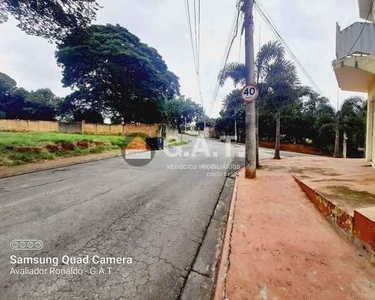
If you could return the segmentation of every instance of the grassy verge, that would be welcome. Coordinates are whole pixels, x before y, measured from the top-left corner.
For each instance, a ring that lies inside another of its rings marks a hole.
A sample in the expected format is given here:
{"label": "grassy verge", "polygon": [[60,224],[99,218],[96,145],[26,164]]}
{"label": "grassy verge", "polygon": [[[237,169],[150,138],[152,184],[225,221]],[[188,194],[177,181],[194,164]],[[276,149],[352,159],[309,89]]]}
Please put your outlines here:
{"label": "grassy verge", "polygon": [[88,135],[78,134],[50,133],[29,133],[7,132],[0,132],[0,166],[12,166],[36,162],[44,160],[51,160],[60,157],[68,157],[89,154],[100,153],[105,151],[118,149],[129,143],[132,139],[131,137],[115,136]]}
{"label": "grassy verge", "polygon": [[172,140],[174,139],[170,140],[168,144],[167,143],[167,147],[174,146],[184,145],[189,143],[191,141],[183,140]]}

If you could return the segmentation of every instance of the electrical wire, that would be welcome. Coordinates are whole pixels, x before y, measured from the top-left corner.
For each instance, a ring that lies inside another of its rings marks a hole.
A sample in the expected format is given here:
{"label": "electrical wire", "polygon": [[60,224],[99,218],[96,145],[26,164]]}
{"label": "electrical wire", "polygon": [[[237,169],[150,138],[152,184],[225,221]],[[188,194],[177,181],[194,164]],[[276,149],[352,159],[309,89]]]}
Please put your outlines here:
{"label": "electrical wire", "polygon": [[196,71],[197,69],[197,63],[195,46],[194,41],[192,26],[191,21],[190,7],[189,2],[188,0],[184,0],[185,7],[188,24],[188,27],[190,35],[191,44],[193,53],[194,64]]}
{"label": "electrical wire", "polygon": [[197,25],[198,27],[197,20],[197,11],[196,0],[193,0],[194,18],[194,28],[195,48],[197,60],[197,71],[199,71],[199,65],[198,48],[198,30]]}
{"label": "electrical wire", "polygon": [[[215,84],[214,94],[213,96],[210,104],[209,117],[211,116],[214,104],[218,95],[218,90],[219,92],[220,86],[219,80],[217,77],[216,86]],[[228,51],[230,45],[230,41],[233,39],[233,31],[235,22],[236,14],[230,30],[229,33],[227,44],[225,49],[225,53],[223,59],[225,61],[226,55],[226,54]],[[221,68],[220,70],[224,69],[221,66]],[[221,65],[225,65],[225,62]],[[237,12],[236,13],[237,15]]]}
{"label": "electrical wire", "polygon": [[201,33],[201,4],[200,0],[199,0],[197,5],[197,0],[193,0],[193,9],[194,31],[193,35],[193,29],[191,13],[190,4],[189,0],[184,0],[186,15],[190,37],[193,55],[194,65],[196,75],[197,85],[201,103],[203,110],[205,110],[204,105],[203,96],[201,88],[200,69],[200,55]]}
{"label": "electrical wire", "polygon": [[198,66],[200,66],[200,54],[201,38],[201,32],[200,27],[201,29],[201,0],[198,0],[198,45],[197,49],[198,53]]}
{"label": "electrical wire", "polygon": [[[233,30],[231,30],[232,35],[231,39],[229,39],[227,44],[226,53],[224,56],[224,62],[220,70],[224,69],[227,63],[234,40],[236,36],[236,35],[233,34]],[[217,81],[214,92],[214,95],[211,102],[209,114],[209,118],[211,116],[215,103],[217,99],[220,87],[220,83],[218,78]],[[233,26],[232,28],[234,28]]]}
{"label": "electrical wire", "polygon": [[[242,48],[242,40],[243,30],[241,30],[239,42],[239,57],[238,61],[241,62]],[[241,13],[239,24],[243,24],[243,19],[244,19],[242,14]]]}
{"label": "electrical wire", "polygon": [[[220,70],[224,69],[227,64],[234,42],[238,34],[239,18],[241,13],[241,9],[239,5],[241,1],[241,0],[237,2],[237,9],[235,10],[235,14],[229,34],[226,48],[224,56],[224,60],[222,66]],[[208,116],[211,117],[212,112],[216,101],[217,99],[220,86],[219,78],[217,78],[216,86],[215,87],[213,96],[210,107],[209,114]]]}
{"label": "electrical wire", "polygon": [[319,87],[313,79],[297,57],[291,49],[288,44],[285,40],[265,9],[260,2],[256,1],[254,1],[254,6],[261,16],[265,21],[273,32],[274,32],[276,36],[279,40],[282,43],[293,60],[299,67],[305,76],[307,78],[318,93],[323,94],[322,90]]}
{"label": "electrical wire", "polygon": [[348,56],[350,56],[351,52],[358,42],[363,33],[364,29],[366,25],[370,15],[373,9],[374,1],[375,0],[373,0],[368,13],[366,19],[366,20],[363,24],[362,28],[356,40],[350,49],[347,55]]}

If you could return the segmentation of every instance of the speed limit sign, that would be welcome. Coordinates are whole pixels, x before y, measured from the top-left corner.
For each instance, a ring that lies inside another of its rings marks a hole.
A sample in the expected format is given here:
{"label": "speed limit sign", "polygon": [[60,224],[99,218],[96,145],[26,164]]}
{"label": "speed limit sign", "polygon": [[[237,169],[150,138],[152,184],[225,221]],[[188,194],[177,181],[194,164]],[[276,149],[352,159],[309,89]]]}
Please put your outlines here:
{"label": "speed limit sign", "polygon": [[244,87],[241,92],[241,100],[247,103],[249,103],[257,99],[259,95],[259,91],[256,85],[250,84]]}

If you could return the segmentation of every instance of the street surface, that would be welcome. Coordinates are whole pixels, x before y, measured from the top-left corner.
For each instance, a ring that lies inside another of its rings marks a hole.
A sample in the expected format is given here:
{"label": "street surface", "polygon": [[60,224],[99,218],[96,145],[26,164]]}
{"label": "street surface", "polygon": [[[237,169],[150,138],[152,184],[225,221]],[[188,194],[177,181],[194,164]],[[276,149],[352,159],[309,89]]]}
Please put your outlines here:
{"label": "street surface", "polygon": [[[211,154],[217,152],[217,156],[206,157],[202,151],[192,157],[197,139],[193,137],[184,137],[192,141],[187,145],[169,150],[174,153],[180,147],[185,154],[181,157],[169,157],[164,151],[158,151],[150,164],[140,168],[131,167],[120,157],[8,178],[0,180],[0,280],[1,286],[0,299],[161,299],[165,300],[179,298],[214,210],[225,180],[225,170],[206,170],[200,166],[229,164],[235,161],[243,163],[243,145],[232,145],[232,156],[226,157],[226,144],[205,139]],[[10,269],[41,268],[49,268],[50,265],[10,264],[10,255],[36,257],[89,256],[131,258],[133,263],[104,264],[105,274],[90,274],[91,267],[98,271],[101,265],[90,264],[70,265],[60,262],[56,269],[83,268],[83,275],[24,275],[10,274]],[[43,241],[44,247],[39,251],[15,251],[10,249],[9,242],[15,239],[38,239]],[[260,158],[270,158],[274,152],[270,150],[262,150]]]}

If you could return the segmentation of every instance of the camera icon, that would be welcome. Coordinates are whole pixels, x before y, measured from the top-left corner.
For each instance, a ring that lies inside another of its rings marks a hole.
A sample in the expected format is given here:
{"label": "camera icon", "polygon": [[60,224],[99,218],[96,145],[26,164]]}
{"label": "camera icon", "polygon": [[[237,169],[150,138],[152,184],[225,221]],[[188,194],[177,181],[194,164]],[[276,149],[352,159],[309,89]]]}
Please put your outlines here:
{"label": "camera icon", "polygon": [[20,240],[16,239],[18,240],[12,240],[10,243],[10,247],[12,250],[21,251],[25,251],[32,250],[37,251],[42,249],[43,247],[43,242],[40,240],[28,240],[24,239]]}

